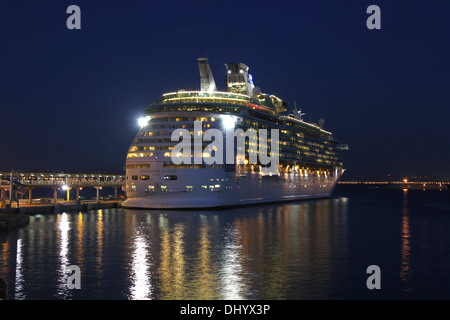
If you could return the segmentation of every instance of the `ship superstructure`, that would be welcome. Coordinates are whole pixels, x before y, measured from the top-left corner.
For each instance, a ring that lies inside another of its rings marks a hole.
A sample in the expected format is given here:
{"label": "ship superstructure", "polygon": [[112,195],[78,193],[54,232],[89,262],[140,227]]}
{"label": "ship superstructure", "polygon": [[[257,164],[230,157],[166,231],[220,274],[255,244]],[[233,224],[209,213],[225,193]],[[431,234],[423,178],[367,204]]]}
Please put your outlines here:
{"label": "ship superstructure", "polygon": [[[152,208],[197,208],[229,206],[289,200],[308,199],[330,196],[344,170],[341,154],[343,146],[333,139],[331,132],[324,130],[323,125],[305,122],[301,117],[302,113],[295,108],[293,114],[286,114],[288,103],[273,95],[263,93],[254,84],[247,65],[240,63],[225,64],[227,92],[218,91],[207,58],[199,58],[200,91],[181,91],[163,94],[158,102],[152,104],[145,109],[146,116],[141,123],[141,127],[128,151],[126,162],[126,200],[123,205],[129,207]],[[226,144],[235,138],[226,135],[231,131],[248,133],[252,130],[262,133],[267,131],[267,145],[262,148],[261,140],[248,138],[244,144],[237,144],[232,148],[217,149],[218,144],[211,143],[220,136]],[[187,140],[195,145],[187,152],[177,152],[181,139],[177,138],[178,133],[190,135]],[[276,158],[276,168],[270,166],[261,160],[264,153]],[[276,151],[273,147],[275,137],[278,142]],[[214,139],[207,135],[215,132]],[[181,164],[177,156],[185,160]]]}

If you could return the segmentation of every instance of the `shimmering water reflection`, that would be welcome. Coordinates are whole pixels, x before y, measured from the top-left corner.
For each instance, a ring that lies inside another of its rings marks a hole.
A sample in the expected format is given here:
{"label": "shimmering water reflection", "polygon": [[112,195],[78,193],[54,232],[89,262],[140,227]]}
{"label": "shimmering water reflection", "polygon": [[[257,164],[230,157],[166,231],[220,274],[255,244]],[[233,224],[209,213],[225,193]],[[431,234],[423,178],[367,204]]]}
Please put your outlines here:
{"label": "shimmering water reflection", "polygon": [[[113,209],[84,212],[53,214],[32,216],[29,226],[1,235],[0,241],[2,257],[0,268],[0,275],[8,280],[8,299],[291,299],[382,298],[415,297],[422,283],[428,282],[414,277],[414,272],[421,268],[414,259],[421,256],[414,244],[414,214],[406,196],[398,193],[399,198],[381,210],[367,205],[376,198],[354,199],[343,196],[322,200],[215,211],[164,211]],[[383,272],[383,289],[376,293],[366,288],[366,267],[372,264],[379,265]],[[68,265],[77,265],[81,272],[81,289],[67,289]],[[442,252],[428,254],[431,261],[440,259]],[[444,271],[439,267],[429,271],[443,275]],[[445,290],[437,289],[437,296],[445,297]],[[449,237],[439,240],[446,244]]]}

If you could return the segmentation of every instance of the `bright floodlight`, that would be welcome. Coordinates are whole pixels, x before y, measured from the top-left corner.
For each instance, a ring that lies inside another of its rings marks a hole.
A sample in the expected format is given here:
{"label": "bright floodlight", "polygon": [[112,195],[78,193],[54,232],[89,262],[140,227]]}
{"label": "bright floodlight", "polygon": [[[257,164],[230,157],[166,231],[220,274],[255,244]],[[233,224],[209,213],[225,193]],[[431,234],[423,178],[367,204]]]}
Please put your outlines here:
{"label": "bright floodlight", "polygon": [[229,115],[222,115],[223,123],[225,129],[234,129],[236,122],[236,117]]}
{"label": "bright floodlight", "polygon": [[63,190],[67,190],[68,188],[68,186],[67,185],[63,185],[62,188]]}
{"label": "bright floodlight", "polygon": [[144,117],[142,117],[138,119],[138,125],[141,127],[143,127],[147,125],[150,119],[150,117],[148,116]]}

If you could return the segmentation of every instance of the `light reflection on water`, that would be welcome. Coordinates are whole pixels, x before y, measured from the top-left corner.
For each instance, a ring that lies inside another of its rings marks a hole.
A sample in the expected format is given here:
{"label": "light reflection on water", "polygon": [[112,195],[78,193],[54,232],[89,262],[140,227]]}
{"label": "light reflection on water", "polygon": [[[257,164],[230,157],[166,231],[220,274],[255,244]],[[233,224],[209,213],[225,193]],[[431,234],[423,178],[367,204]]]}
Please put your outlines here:
{"label": "light reflection on water", "polygon": [[237,244],[237,232],[235,228],[232,227],[227,229],[223,239],[224,243],[223,254],[220,263],[220,271],[219,271],[221,283],[223,289],[224,295],[223,299],[243,299],[246,295],[242,273],[243,273],[242,259],[243,261],[242,245]]}
{"label": "light reflection on water", "polygon": [[411,238],[409,220],[407,191],[405,191],[403,197],[402,219],[401,236],[401,260],[400,277],[406,288],[402,288],[406,293],[412,291],[412,288],[408,287],[411,279],[410,259],[411,251]]}
{"label": "light reflection on water", "polygon": [[59,245],[59,253],[58,288],[58,296],[62,299],[68,299],[70,290],[67,290],[67,278],[66,267],[70,265],[68,257],[69,245],[69,236],[70,224],[68,220],[68,213],[63,213],[59,215],[58,214],[56,223],[58,227],[57,232],[59,233],[58,237]]}
{"label": "light reflection on water", "polygon": [[[367,226],[360,211],[357,216],[349,214],[349,197],[337,197],[328,199],[287,204],[214,211],[163,211],[110,209],[87,212],[52,214],[31,217],[29,226],[9,233],[0,238],[2,258],[0,266],[0,275],[8,280],[8,299],[247,299],[298,299],[369,298],[373,297],[365,285],[365,268],[378,260],[382,271],[385,265],[393,265],[399,285],[390,290],[385,288],[386,297],[397,297],[397,292],[411,292],[412,265],[413,253],[411,243],[411,219],[406,200],[398,206],[398,214],[391,217],[391,222],[399,224],[392,236],[398,242],[400,233],[400,249],[394,245],[379,252],[367,259],[360,241],[376,247],[385,240],[356,238]],[[68,265],[79,265],[81,272],[81,290],[68,290],[66,284],[68,275],[65,271]],[[364,266],[360,275],[355,275],[359,264]]]}
{"label": "light reflection on water", "polygon": [[151,274],[149,271],[149,261],[148,252],[150,252],[149,248],[149,244],[146,239],[144,234],[137,233],[133,242],[132,255],[130,278],[131,278],[132,284],[130,288],[130,294],[129,298],[132,300],[143,300],[150,299],[152,291],[151,278]]}
{"label": "light reflection on water", "polygon": [[22,262],[23,258],[22,253],[22,240],[18,238],[17,243],[16,265],[15,275],[16,275],[15,281],[16,287],[16,294],[14,298],[17,300],[22,300],[26,298],[26,297],[23,293],[24,285],[24,281],[22,271]]}

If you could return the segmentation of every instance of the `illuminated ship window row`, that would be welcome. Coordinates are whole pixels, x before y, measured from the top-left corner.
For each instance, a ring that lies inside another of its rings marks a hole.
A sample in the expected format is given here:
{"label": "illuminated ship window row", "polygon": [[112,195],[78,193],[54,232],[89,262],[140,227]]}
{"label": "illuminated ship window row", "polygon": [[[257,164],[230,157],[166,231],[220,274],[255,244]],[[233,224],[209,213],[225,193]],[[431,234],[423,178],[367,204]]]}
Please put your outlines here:
{"label": "illuminated ship window row", "polygon": [[212,113],[229,113],[238,114],[242,108],[232,106],[220,105],[214,106],[216,105],[204,105],[198,104],[200,105],[161,105],[151,106],[145,109],[146,114],[158,113],[169,112],[200,112],[207,113],[205,112]]}
{"label": "illuminated ship window row", "polygon": [[190,121],[192,122],[197,121],[208,122],[212,122],[216,121],[214,117],[208,117],[202,116],[204,117],[195,116],[197,117],[155,117],[151,118],[150,122],[175,122],[173,123],[180,122],[186,122]]}
{"label": "illuminated ship window row", "polygon": [[[146,126],[146,128],[151,129],[166,129],[169,130],[165,132],[160,130],[160,134],[168,134],[175,129],[182,128],[193,128],[195,127],[194,122],[188,122],[188,123],[181,125],[177,124],[179,125],[171,124],[173,125],[159,124],[150,124]],[[202,123],[203,128],[210,128],[215,127],[210,123]],[[143,135],[145,131],[143,131],[138,134],[141,136]]]}
{"label": "illuminated ship window row", "polygon": [[242,99],[219,99],[215,98],[199,97],[185,98],[187,97],[183,98],[175,98],[167,99],[163,102],[161,103],[217,103],[234,104],[244,106],[246,106],[248,102]]}
{"label": "illuminated ship window row", "polygon": [[[281,158],[286,158],[294,160],[298,159],[299,160],[306,157],[307,158],[317,158],[319,162],[324,160],[329,161],[326,163],[331,163],[331,161],[337,161],[340,159],[334,154],[323,154],[316,152],[301,151],[296,148],[281,148],[279,154]],[[170,146],[162,146],[154,147],[156,146],[140,147],[136,147],[132,147],[133,151],[138,151],[147,149],[156,150],[170,150],[173,148]],[[135,158],[152,157],[154,153],[143,152],[141,153],[137,152],[132,152],[127,155],[127,158]],[[212,155],[208,152],[203,152],[198,156],[206,157],[210,157]],[[167,152],[163,155],[166,157],[171,157],[171,152]],[[206,141],[205,144],[202,146],[204,151],[207,146]],[[249,156],[248,147],[246,150],[246,155]],[[256,150],[256,154],[259,155],[259,150]],[[272,150],[268,147],[267,151],[269,152]],[[191,157],[195,156],[192,152]],[[178,155],[182,157],[182,154]]]}

